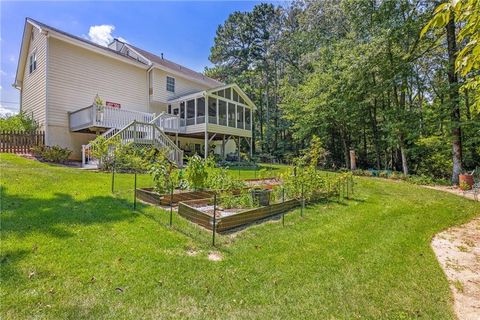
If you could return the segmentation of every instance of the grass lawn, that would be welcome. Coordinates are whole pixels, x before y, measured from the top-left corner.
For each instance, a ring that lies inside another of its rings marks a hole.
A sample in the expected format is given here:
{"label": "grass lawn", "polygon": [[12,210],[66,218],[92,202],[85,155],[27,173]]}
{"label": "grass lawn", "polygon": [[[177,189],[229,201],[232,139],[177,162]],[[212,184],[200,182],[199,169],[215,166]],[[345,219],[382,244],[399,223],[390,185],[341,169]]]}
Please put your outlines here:
{"label": "grass lawn", "polygon": [[[286,215],[286,227],[277,221],[257,225],[232,236],[221,236],[222,246],[217,249],[225,259],[216,262],[208,260],[210,234],[174,215],[174,229],[168,227],[168,212],[141,204],[136,212],[132,212],[132,175],[121,174],[116,177],[118,191],[112,196],[110,189],[111,175],[45,164],[2,153],[0,157],[1,183],[1,319],[46,318],[116,318],[285,319],[379,318],[406,319],[413,318],[454,319],[447,281],[430,247],[430,240],[434,234],[450,226],[461,224],[480,214],[480,206],[461,197],[400,182],[358,177],[355,198],[345,204],[323,203],[308,207],[303,218],[299,216],[299,209]],[[138,186],[150,186],[149,176],[140,176]],[[252,172],[240,172],[241,176],[253,177]],[[194,256],[187,254],[190,249],[199,253]]]}

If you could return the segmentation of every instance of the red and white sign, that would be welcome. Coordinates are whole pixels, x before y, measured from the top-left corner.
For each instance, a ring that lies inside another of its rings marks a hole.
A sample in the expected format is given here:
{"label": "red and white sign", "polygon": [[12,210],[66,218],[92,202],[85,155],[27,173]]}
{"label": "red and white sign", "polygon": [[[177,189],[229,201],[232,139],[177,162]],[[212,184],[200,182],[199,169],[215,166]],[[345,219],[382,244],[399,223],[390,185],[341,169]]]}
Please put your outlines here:
{"label": "red and white sign", "polygon": [[111,101],[106,101],[106,106],[109,107],[115,108],[117,109],[121,109],[121,105],[120,103],[110,102]]}

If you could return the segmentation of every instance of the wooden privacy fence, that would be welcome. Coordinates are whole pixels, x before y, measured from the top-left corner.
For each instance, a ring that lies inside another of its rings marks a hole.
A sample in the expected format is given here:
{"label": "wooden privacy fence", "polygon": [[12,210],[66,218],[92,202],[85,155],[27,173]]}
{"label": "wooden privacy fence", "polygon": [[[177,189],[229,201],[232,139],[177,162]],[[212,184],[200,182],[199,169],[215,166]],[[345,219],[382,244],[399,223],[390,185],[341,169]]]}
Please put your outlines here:
{"label": "wooden privacy fence", "polygon": [[44,145],[45,139],[45,132],[43,131],[32,132],[10,131],[0,131],[0,152],[5,153],[12,153],[23,154],[30,153],[32,147],[40,145]]}

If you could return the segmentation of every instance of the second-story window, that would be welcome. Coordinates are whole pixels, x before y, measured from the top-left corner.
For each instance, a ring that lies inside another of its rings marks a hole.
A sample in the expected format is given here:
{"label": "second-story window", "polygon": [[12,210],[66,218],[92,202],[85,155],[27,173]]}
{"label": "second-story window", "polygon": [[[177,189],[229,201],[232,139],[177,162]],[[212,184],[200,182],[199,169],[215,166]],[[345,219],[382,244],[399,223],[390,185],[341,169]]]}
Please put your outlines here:
{"label": "second-story window", "polygon": [[37,64],[36,51],[33,51],[29,57],[29,73],[31,74],[32,72],[36,70]]}
{"label": "second-story window", "polygon": [[170,92],[175,92],[175,78],[167,76],[166,79],[166,90]]}

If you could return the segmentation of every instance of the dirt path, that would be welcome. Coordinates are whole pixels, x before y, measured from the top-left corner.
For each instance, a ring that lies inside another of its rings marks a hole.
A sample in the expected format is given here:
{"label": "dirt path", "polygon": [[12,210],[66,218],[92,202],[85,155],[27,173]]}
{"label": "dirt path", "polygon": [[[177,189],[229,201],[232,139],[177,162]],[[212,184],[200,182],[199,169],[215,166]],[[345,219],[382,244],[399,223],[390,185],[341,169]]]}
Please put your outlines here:
{"label": "dirt path", "polygon": [[457,315],[460,320],[476,320],[480,319],[480,218],[476,218],[470,222],[461,226],[451,228],[436,235],[432,241],[432,247],[448,279],[454,299],[454,308]]}
{"label": "dirt path", "polygon": [[[432,189],[447,192],[454,194],[473,200],[475,200],[473,192],[467,192],[465,193],[461,190],[457,188],[449,186],[423,186],[430,189]],[[478,197],[478,201],[480,201],[480,194]]]}

